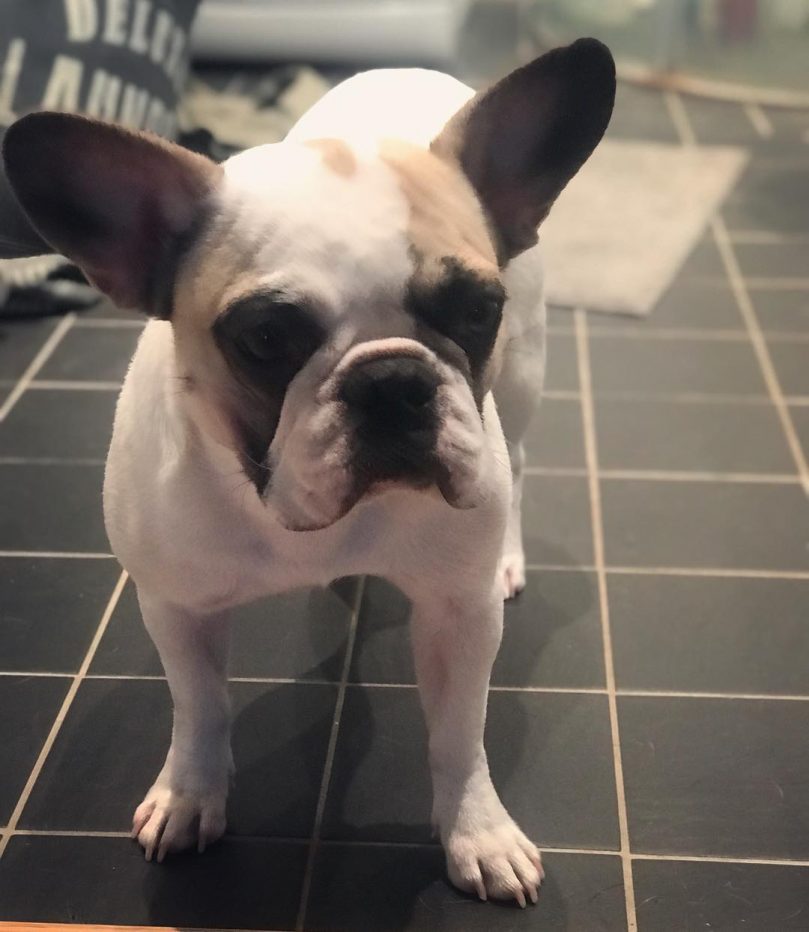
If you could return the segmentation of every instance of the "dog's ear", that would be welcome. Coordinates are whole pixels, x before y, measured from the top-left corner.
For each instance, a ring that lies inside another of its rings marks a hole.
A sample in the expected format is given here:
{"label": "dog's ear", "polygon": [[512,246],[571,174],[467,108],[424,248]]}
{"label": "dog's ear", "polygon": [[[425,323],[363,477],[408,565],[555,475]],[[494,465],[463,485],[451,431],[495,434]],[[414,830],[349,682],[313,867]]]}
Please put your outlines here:
{"label": "dog's ear", "polygon": [[145,133],[135,133],[113,125],[75,115],[41,112],[21,118],[6,131],[3,148],[5,171],[16,196],[35,228],[54,249],[74,261],[93,283],[123,307],[135,307],[155,316],[169,316],[171,305],[171,292],[178,261],[200,224],[207,202],[220,177],[221,168],[206,158]]}
{"label": "dog's ear", "polygon": [[615,93],[615,65],[609,49],[595,39],[581,39],[566,47],[555,49],[515,71],[488,90],[476,95],[452,118],[432,144],[432,151],[441,157],[457,160],[479,195],[496,233],[500,258],[503,263],[536,243],[538,226],[545,217],[557,196],[593,151],[605,132],[612,112]]}

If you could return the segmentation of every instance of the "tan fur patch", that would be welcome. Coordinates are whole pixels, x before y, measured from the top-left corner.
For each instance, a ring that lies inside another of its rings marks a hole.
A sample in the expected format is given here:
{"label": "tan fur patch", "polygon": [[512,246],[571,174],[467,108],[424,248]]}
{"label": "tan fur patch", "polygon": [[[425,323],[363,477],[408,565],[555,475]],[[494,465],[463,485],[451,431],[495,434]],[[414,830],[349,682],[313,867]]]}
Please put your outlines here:
{"label": "tan fur patch", "polygon": [[402,191],[410,206],[409,238],[424,266],[423,273],[438,272],[440,260],[446,257],[455,257],[467,267],[487,277],[496,277],[498,273],[497,261],[485,217],[473,189],[459,170],[426,150],[397,140],[385,140],[380,144],[379,153],[382,160],[396,173]]}
{"label": "tan fur patch", "polygon": [[329,138],[306,140],[303,144],[320,152],[324,165],[332,171],[344,178],[350,177],[356,172],[357,164],[354,154],[344,140]]}
{"label": "tan fur patch", "polygon": [[[464,267],[476,272],[483,278],[499,280],[500,272],[493,242],[485,216],[475,193],[457,165],[421,148],[396,140],[384,140],[380,146],[380,157],[397,175],[401,189],[410,207],[408,234],[418,263],[415,274],[423,283],[437,280],[445,271],[443,259],[450,257],[458,260]],[[505,314],[494,347],[484,370],[483,383],[488,390],[499,373],[507,340]]]}

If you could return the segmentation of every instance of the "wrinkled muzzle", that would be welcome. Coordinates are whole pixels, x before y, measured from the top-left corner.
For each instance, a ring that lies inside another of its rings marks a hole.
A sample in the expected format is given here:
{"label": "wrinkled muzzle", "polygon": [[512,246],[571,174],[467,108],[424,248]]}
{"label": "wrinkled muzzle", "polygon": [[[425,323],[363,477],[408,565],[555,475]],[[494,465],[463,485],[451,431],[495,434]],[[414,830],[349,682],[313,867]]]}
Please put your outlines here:
{"label": "wrinkled muzzle", "polygon": [[398,487],[429,493],[436,489],[453,508],[469,508],[475,505],[484,434],[481,419],[465,377],[416,340],[395,338],[361,343],[347,353],[304,410],[295,411],[296,399],[291,396],[270,453],[274,474],[267,496],[268,505],[275,509],[282,524],[292,530],[315,530],[331,525],[365,498]]}

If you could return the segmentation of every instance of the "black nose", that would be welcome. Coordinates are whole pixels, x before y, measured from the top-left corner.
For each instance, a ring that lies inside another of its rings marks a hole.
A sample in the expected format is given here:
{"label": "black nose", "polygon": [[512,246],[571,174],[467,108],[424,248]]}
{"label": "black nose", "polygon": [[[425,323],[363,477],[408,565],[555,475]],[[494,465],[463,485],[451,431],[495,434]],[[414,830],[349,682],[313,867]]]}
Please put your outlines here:
{"label": "black nose", "polygon": [[432,405],[439,382],[438,376],[424,362],[406,356],[371,360],[354,365],[345,376],[340,389],[340,397],[365,424],[379,430],[394,432],[417,429],[428,425],[434,417]]}

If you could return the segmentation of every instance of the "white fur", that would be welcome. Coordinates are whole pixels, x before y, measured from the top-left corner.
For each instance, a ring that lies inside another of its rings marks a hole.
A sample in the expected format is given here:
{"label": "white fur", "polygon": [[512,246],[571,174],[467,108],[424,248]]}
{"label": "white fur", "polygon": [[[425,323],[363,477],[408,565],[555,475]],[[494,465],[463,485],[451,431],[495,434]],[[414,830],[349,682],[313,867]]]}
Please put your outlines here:
{"label": "white fur", "polygon": [[[150,322],[144,330],[119,400],[105,481],[105,517],[113,550],[135,580],[146,625],[160,652],[175,702],[175,725],[166,763],[135,815],[133,830],[150,857],[196,844],[201,848],[222,834],[230,758],[225,667],[229,608],[258,597],[362,572],[384,576],[400,587],[413,602],[412,630],[417,672],[428,728],[434,791],[433,817],[446,850],[449,876],[457,886],[495,897],[535,900],[542,874],[538,852],[511,820],[492,787],[482,741],[489,673],[501,637],[503,594],[513,595],[525,581],[519,526],[520,441],[541,388],[544,346],[541,270],[535,248],[511,263],[505,277],[508,294],[505,366],[495,390],[504,430],[491,394],[484,400],[482,424],[464,382],[445,365],[442,402],[452,414],[441,440],[468,508],[450,508],[438,493],[386,487],[338,518],[332,511],[342,477],[339,430],[329,433],[328,380],[317,382],[361,336],[354,353],[395,351],[423,355],[431,352],[411,339],[400,293],[413,268],[404,237],[408,209],[392,171],[374,157],[373,137],[396,136],[425,146],[472,92],[447,76],[425,71],[387,71],[358,76],[335,90],[309,112],[283,144],[253,149],[228,161],[221,208],[233,219],[233,236],[258,251],[251,268],[267,268],[264,284],[289,286],[304,281],[337,321],[334,344],[292,383],[272,449],[279,456],[270,500],[260,501],[205,407],[177,390],[175,377],[194,365],[194,350],[168,322]],[[360,166],[349,180],[323,168],[316,153],[300,141],[328,135],[350,138]],[[297,522],[329,525],[304,533],[286,529]],[[375,280],[390,283],[382,293],[367,291]]]}

